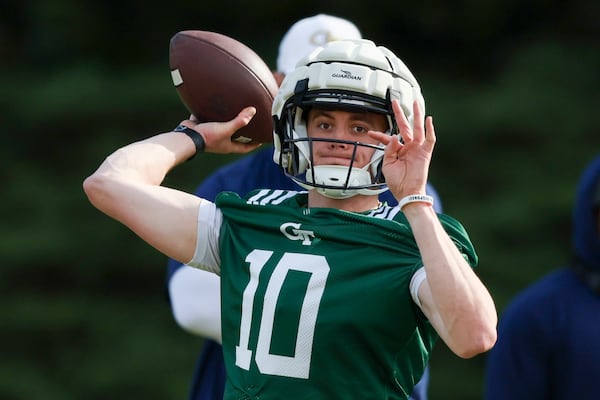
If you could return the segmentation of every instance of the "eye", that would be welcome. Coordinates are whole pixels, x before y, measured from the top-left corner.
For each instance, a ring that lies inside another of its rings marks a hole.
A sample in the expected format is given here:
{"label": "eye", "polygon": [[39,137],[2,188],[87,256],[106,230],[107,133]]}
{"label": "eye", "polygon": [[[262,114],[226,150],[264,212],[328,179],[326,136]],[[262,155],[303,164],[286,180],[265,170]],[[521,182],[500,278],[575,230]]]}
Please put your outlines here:
{"label": "eye", "polygon": [[327,130],[331,128],[331,124],[330,124],[326,122],[321,122],[317,125],[320,129],[325,130]]}
{"label": "eye", "polygon": [[354,133],[361,134],[366,134],[369,130],[369,128],[364,126],[354,126],[353,129]]}

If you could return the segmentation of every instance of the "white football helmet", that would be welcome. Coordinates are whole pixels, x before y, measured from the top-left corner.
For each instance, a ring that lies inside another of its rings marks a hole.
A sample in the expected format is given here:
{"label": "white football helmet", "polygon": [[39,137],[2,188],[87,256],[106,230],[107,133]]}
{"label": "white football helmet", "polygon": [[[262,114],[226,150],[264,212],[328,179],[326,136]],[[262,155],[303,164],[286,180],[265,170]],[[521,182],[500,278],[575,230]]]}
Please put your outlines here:
{"label": "white football helmet", "polygon": [[[418,83],[406,65],[387,48],[375,45],[371,40],[357,39],[330,42],[314,51],[298,63],[295,70],[286,76],[273,103],[272,110],[274,121],[274,160],[286,174],[304,188],[311,190],[315,189],[324,195],[333,198],[346,198],[359,194],[378,194],[388,189],[380,168],[384,147],[358,142],[349,142],[339,140],[308,138],[306,124],[308,110],[312,108],[323,108],[374,112],[387,116],[390,136],[398,131],[391,104],[392,99],[398,99],[411,125],[413,124],[413,102],[416,98],[424,111],[424,100]],[[367,146],[376,149],[370,163],[363,168],[353,167],[353,159],[349,166],[331,165],[313,165],[311,154],[312,141],[348,142],[352,146]]]}

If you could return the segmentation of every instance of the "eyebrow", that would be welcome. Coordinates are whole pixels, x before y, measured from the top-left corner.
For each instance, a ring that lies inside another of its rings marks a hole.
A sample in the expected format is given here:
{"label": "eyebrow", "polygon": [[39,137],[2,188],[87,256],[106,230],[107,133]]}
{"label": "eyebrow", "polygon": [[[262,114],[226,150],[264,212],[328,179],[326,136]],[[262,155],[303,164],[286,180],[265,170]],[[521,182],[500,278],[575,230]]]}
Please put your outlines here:
{"label": "eyebrow", "polygon": [[322,116],[331,117],[331,113],[325,110],[317,109],[313,108],[310,113],[310,116],[313,118],[318,116]]}
{"label": "eyebrow", "polygon": [[[346,112],[350,114],[352,120],[358,120],[371,123],[375,120],[374,119],[378,114],[366,112],[357,112],[341,110],[334,110],[337,111],[341,111]],[[322,116],[330,118],[333,118],[331,114],[333,112],[328,110],[318,109],[313,108],[311,118]]]}

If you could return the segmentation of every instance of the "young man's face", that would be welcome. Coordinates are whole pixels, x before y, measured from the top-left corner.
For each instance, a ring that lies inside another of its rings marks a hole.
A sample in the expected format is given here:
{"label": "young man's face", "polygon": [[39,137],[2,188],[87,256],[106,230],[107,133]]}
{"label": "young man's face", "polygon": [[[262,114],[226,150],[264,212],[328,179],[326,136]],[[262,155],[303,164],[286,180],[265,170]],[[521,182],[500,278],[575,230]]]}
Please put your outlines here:
{"label": "young man's face", "polygon": [[[369,130],[385,132],[388,128],[387,120],[384,115],[366,112],[362,113],[337,110],[333,111],[313,108],[309,111],[307,123],[307,133],[310,138],[318,138],[333,139],[377,145],[379,142],[366,135]],[[350,165],[355,146],[346,143],[328,142],[318,142],[313,142],[313,165]],[[361,168],[369,163],[375,150],[359,145],[356,150],[355,161],[352,167]]]}

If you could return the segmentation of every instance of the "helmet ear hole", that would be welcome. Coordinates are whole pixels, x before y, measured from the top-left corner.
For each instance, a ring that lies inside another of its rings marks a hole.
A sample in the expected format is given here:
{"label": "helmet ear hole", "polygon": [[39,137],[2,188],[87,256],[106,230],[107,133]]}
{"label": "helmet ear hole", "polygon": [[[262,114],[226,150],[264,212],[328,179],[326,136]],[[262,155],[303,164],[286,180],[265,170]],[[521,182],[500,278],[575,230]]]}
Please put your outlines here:
{"label": "helmet ear hole", "polygon": [[300,153],[292,143],[286,143],[283,154],[285,158],[285,169],[289,174],[296,175],[305,171],[307,167],[308,163],[307,159]]}
{"label": "helmet ear hole", "polygon": [[295,171],[297,175],[304,173],[308,167],[311,154],[311,145],[308,139],[307,125],[308,113],[304,107],[295,107],[295,114],[293,117],[293,126],[289,127],[290,131],[294,139],[298,139],[300,140],[294,143],[290,143],[297,167]]}

